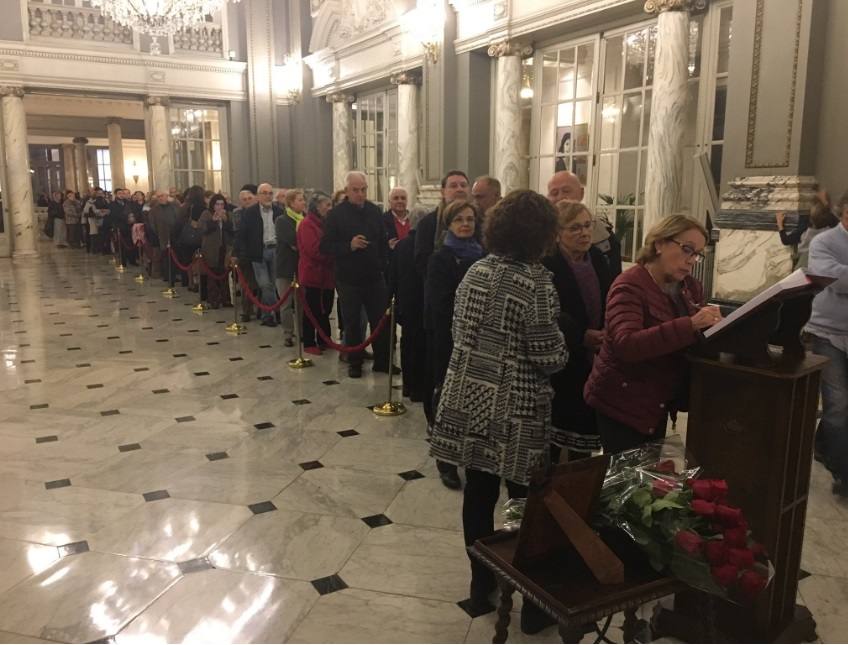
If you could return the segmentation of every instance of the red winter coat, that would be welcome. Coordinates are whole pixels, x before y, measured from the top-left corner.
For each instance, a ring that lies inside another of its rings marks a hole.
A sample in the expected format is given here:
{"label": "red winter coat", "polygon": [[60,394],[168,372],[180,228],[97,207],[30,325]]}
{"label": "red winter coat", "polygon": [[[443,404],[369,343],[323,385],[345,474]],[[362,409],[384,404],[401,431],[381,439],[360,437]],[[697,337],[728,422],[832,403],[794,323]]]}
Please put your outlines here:
{"label": "red winter coat", "polygon": [[335,289],[334,268],[334,260],[333,256],[322,254],[319,247],[323,234],[323,221],[316,213],[310,212],[297,228],[297,241],[299,256],[297,277],[300,284],[304,286],[325,289]]}
{"label": "red winter coat", "polygon": [[[613,282],[608,295],[605,320],[605,339],[584,390],[584,396],[587,403],[601,413],[644,434],[652,434],[671,408],[681,409],[688,393],[688,367],[683,350],[696,342],[701,335],[692,328],[690,317],[681,315],[671,298],[662,291],[645,268],[637,265],[624,272]],[[703,289],[698,281],[690,276],[685,279],[681,293],[690,316],[697,312],[696,303],[702,303]]]}

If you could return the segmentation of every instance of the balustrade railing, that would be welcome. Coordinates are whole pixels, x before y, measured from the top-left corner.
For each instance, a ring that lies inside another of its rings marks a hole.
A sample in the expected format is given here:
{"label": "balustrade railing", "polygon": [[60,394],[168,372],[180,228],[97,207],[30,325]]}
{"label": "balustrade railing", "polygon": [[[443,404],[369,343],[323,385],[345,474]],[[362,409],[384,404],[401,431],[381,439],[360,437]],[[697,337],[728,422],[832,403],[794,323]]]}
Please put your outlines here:
{"label": "balustrade railing", "polygon": [[205,23],[203,26],[191,29],[184,30],[174,35],[173,38],[174,47],[177,52],[187,52],[208,54],[223,55],[223,33],[221,25],[213,23]]}
{"label": "balustrade railing", "polygon": [[28,4],[29,32],[31,36],[63,39],[68,40],[79,40],[110,43],[133,46],[133,35],[130,29],[103,16],[98,9],[81,6],[65,6],[51,3],[30,1]]}

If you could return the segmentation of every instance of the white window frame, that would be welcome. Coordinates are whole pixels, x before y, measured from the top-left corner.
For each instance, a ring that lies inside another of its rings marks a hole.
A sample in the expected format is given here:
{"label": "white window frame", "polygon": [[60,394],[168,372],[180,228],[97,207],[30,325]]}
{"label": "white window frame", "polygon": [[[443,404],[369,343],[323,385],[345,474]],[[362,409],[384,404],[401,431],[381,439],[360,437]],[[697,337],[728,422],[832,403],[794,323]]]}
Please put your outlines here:
{"label": "white window frame", "polygon": [[[356,97],[357,110],[352,110],[353,129],[352,127],[355,169],[364,173],[369,177],[381,177],[386,191],[384,195],[379,194],[379,185],[369,185],[369,199],[382,205],[387,208],[389,192],[399,183],[399,152],[397,144],[398,138],[398,94],[396,86],[389,86],[382,89],[361,94]],[[366,155],[362,154],[365,149],[362,138],[367,135],[362,130],[362,106],[381,95],[383,99],[383,107],[382,128],[378,133],[376,128],[374,133],[376,146],[377,134],[382,136],[382,150],[383,166],[366,166]],[[394,124],[391,123],[389,104],[394,96]]]}

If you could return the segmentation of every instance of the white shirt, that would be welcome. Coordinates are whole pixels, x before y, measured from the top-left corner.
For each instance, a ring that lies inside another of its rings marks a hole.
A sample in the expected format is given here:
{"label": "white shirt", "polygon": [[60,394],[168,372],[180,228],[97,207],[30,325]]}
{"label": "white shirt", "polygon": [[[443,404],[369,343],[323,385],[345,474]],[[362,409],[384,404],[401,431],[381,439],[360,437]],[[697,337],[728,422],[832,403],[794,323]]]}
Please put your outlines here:
{"label": "white shirt", "polygon": [[265,207],[260,205],[260,212],[263,224],[263,241],[266,246],[276,244],[276,233],[274,225],[272,207]]}

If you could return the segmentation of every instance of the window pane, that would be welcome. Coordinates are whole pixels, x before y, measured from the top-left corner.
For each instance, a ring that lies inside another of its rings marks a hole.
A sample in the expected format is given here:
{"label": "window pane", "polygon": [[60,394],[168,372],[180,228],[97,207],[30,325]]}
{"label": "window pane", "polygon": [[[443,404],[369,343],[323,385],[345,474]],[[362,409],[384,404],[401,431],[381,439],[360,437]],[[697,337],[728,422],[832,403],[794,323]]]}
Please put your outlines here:
{"label": "window pane", "polygon": [[615,209],[614,226],[615,231],[621,243],[622,249],[622,259],[626,261],[632,261],[634,256],[633,249],[635,210],[630,208],[619,208]]}
{"label": "window pane", "polygon": [[589,152],[590,130],[589,126],[593,102],[591,101],[581,101],[576,103],[574,113],[574,127],[572,135],[572,150],[576,152]]}
{"label": "window pane", "polygon": [[723,140],[724,136],[727,93],[726,79],[718,79],[716,85],[715,91],[714,108],[712,135],[712,140]]}
{"label": "window pane", "polygon": [[636,199],[636,203],[640,205],[644,205],[645,197],[645,189],[647,165],[647,150],[643,150],[640,154],[639,186],[639,190]]}
{"label": "window pane", "polygon": [[721,179],[721,170],[723,146],[719,144],[711,146],[711,152],[710,163],[713,179],[718,190]]}
{"label": "window pane", "polygon": [[575,67],[575,52],[574,48],[569,48],[560,51],[559,83],[558,100],[569,100],[574,97],[575,79],[576,70]]}
{"label": "window pane", "polygon": [[617,170],[617,154],[602,154],[600,158],[598,176],[598,205],[615,203],[616,194],[615,185]]}
{"label": "window pane", "polygon": [[542,106],[541,115],[540,155],[550,155],[554,153],[555,148],[559,143],[556,130],[555,121],[555,117],[557,106],[554,105]]}
{"label": "window pane", "polygon": [[193,169],[204,169],[203,146],[202,142],[196,141],[188,141],[188,147],[189,163],[188,168]]}
{"label": "window pane", "polygon": [[539,165],[539,173],[537,190],[542,194],[547,194],[547,183],[553,174],[554,172],[554,157],[541,157]]}
{"label": "window pane", "polygon": [[[645,95],[643,109],[643,120],[642,137],[641,142],[643,146],[647,146],[649,142],[650,121],[652,100],[652,90],[646,90]],[[698,109],[689,107],[692,109]]]}
{"label": "window pane", "polygon": [[620,91],[621,87],[622,73],[623,45],[623,36],[618,36],[608,39],[606,42],[603,93],[607,94]]}
{"label": "window pane", "polygon": [[644,77],[644,68],[647,44],[646,40],[647,36],[647,30],[642,30],[637,32],[629,33],[626,38],[625,70],[624,77],[624,89],[631,89],[642,86]]}
{"label": "window pane", "polygon": [[619,152],[617,193],[616,194],[618,203],[629,204],[634,203],[637,189],[638,152]]}
{"label": "window pane", "polygon": [[652,25],[648,30],[648,35],[647,52],[648,54],[645,85],[652,85],[656,51],[656,39],[657,29],[656,25]]}
{"label": "window pane", "polygon": [[558,85],[558,75],[557,52],[550,52],[543,55],[542,86],[542,99],[543,103],[555,102]]}
{"label": "window pane", "polygon": [[640,92],[635,94],[629,94],[624,97],[621,118],[621,136],[620,147],[623,148],[635,147],[639,145],[641,120],[642,114],[642,96]]}
{"label": "window pane", "polygon": [[722,8],[719,29],[719,39],[717,65],[717,73],[725,73],[728,71],[731,36],[732,32],[732,7]]}
{"label": "window pane", "polygon": [[577,49],[577,71],[576,94],[576,98],[592,97],[592,83],[594,59],[594,42],[588,44],[580,45]]}
{"label": "window pane", "polygon": [[577,155],[572,158],[570,170],[576,174],[581,182],[584,186],[587,184],[589,168],[588,156],[584,155]]}
{"label": "window pane", "polygon": [[603,99],[603,105],[601,113],[602,122],[601,127],[601,149],[608,149],[617,147],[618,141],[618,135],[620,126],[621,110],[620,106],[621,102],[621,97],[608,97]]}

